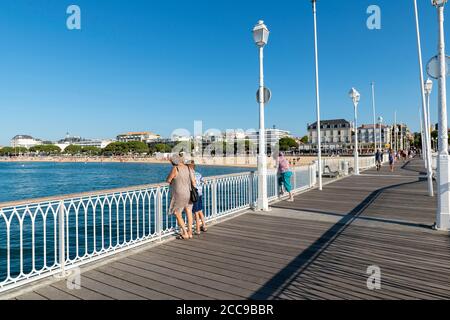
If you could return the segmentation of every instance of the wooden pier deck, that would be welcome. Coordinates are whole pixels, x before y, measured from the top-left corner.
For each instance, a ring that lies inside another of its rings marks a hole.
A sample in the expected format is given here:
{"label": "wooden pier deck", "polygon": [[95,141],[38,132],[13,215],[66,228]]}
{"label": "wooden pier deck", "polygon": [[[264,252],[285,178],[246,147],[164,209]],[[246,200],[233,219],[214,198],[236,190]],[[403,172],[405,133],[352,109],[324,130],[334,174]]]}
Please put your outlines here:
{"label": "wooden pier deck", "polygon": [[[365,171],[361,176],[352,176],[326,185],[323,191],[314,190],[298,195],[293,203],[282,202],[272,205],[272,211],[264,214],[249,212],[214,226],[206,233],[190,241],[174,240],[82,272],[81,289],[68,290],[65,281],[55,281],[13,298],[24,299],[291,299],[450,299],[450,235],[431,230],[435,217],[436,199],[427,196],[421,160],[412,160],[402,168],[398,165],[394,173],[390,173],[385,166],[379,174],[374,170]],[[381,289],[372,291],[367,288],[367,267],[377,265],[381,271]]]}

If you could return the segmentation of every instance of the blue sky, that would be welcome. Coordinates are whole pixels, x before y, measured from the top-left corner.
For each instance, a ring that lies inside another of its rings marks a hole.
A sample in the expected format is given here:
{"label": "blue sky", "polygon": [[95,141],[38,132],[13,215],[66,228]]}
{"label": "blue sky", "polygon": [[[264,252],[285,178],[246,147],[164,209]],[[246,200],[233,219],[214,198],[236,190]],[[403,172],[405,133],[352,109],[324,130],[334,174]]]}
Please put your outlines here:
{"label": "blue sky", "polygon": [[[91,138],[111,138],[124,131],[149,130],[168,136],[177,127],[193,131],[194,120],[202,120],[204,129],[253,128],[258,127],[258,107],[254,98],[258,82],[258,56],[250,31],[258,19],[263,19],[271,31],[269,43],[265,50],[266,83],[273,93],[273,99],[266,109],[266,125],[287,129],[298,135],[306,134],[306,125],[315,120],[314,60],[311,5],[309,0],[282,1],[252,0],[193,0],[189,1],[137,0],[1,0],[0,5],[0,145],[7,145],[15,134],[30,134],[39,138],[54,140],[63,137],[66,132]],[[346,93],[354,85],[362,94],[359,112],[360,122],[371,123],[372,117],[370,81],[376,81],[377,112],[392,123],[395,109],[399,120],[406,122],[417,131],[419,127],[418,110],[420,99],[413,5],[413,0],[394,1],[390,0],[318,0],[318,16],[322,119],[353,117],[352,105]],[[437,52],[437,31],[436,12],[428,0],[419,0],[422,34],[424,63]],[[66,27],[66,8],[71,4],[80,5],[82,12],[82,31],[69,31]],[[366,8],[372,4],[381,6],[382,29],[372,31],[366,28]],[[436,89],[432,101],[432,119],[436,121]]]}

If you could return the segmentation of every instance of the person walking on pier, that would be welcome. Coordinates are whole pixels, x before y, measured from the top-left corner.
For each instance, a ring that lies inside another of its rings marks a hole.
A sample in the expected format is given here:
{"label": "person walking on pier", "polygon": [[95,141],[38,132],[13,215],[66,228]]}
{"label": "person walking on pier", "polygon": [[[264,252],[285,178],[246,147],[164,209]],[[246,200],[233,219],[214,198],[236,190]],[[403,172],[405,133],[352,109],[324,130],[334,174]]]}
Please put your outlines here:
{"label": "person walking on pier", "polygon": [[[196,186],[194,177],[189,168],[184,163],[183,158],[178,155],[173,155],[170,160],[173,166],[171,171],[166,180],[170,185],[170,191],[171,197],[169,210],[169,214],[175,216],[181,231],[180,234],[179,239],[192,239],[193,237],[192,227],[193,223],[192,210],[193,205],[191,201],[191,186]],[[187,228],[182,215],[183,211],[185,211],[187,216]]]}
{"label": "person walking on pier", "polygon": [[394,172],[394,168],[395,158],[394,151],[391,149],[389,153],[389,163],[391,172]]}
{"label": "person walking on pier", "polygon": [[196,234],[199,235],[201,231],[207,232],[206,221],[203,212],[203,206],[202,187],[204,183],[204,179],[202,175],[197,171],[195,171],[195,163],[193,160],[189,163],[189,167],[193,173],[195,178],[196,183],[196,187],[198,192],[199,197],[197,201],[193,203],[193,212],[195,220],[196,226]]}
{"label": "person walking on pier", "polygon": [[277,162],[278,169],[278,173],[279,177],[278,180],[281,191],[286,190],[284,191],[289,193],[289,202],[293,202],[294,198],[292,192],[291,181],[292,172],[291,172],[288,160],[283,156],[285,155],[281,152],[280,151],[279,156]]}
{"label": "person walking on pier", "polygon": [[382,153],[378,148],[377,151],[375,155],[375,158],[377,171],[380,171],[381,167],[383,154]]}

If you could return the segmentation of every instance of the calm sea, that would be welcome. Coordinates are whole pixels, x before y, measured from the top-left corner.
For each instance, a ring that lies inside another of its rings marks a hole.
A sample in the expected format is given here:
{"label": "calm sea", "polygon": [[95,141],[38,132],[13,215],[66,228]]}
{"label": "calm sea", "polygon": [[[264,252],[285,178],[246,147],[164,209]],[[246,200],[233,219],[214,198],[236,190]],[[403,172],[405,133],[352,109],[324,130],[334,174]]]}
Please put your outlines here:
{"label": "calm sea", "polygon": [[[101,163],[0,163],[0,202],[12,201],[58,195],[125,187],[163,182],[166,178],[172,167],[168,164]],[[221,175],[249,171],[247,168],[198,166],[197,170],[205,176]]]}
{"label": "calm sea", "polygon": [[[1,180],[0,202],[19,200],[99,190],[157,183],[165,180],[171,168],[169,164],[91,163],[0,163],[0,176]],[[31,272],[33,265],[33,247],[35,250],[35,266],[37,270],[43,269],[44,265],[50,266],[54,264],[56,260],[55,248],[57,244],[52,232],[56,227],[54,219],[47,218],[45,224],[41,215],[36,215],[35,226],[35,237],[32,238],[31,218],[26,214],[23,223],[23,234],[20,230],[19,219],[13,215],[10,224],[9,241],[7,236],[7,226],[6,221],[11,215],[7,214],[5,219],[0,219],[0,283],[6,279],[7,274],[8,240],[10,259],[10,272],[13,277],[20,274],[22,260],[24,273]],[[81,245],[78,251],[81,257],[85,253],[94,252],[94,243],[100,248],[102,239],[97,235],[94,239],[95,229],[98,235],[102,234],[100,208],[96,206],[96,212],[90,211],[88,216],[81,215],[80,221],[76,224],[74,218],[75,214],[70,214],[68,222],[69,257],[73,259],[76,254],[76,225],[82,230],[86,230],[86,235],[83,231],[78,233],[78,239],[81,244],[86,243],[86,247]],[[136,215],[132,215],[129,202],[125,207],[117,207],[112,203],[112,211],[118,210],[122,211],[118,219],[114,214],[110,220],[106,221],[103,231],[106,236],[106,242],[116,243],[130,237],[130,233],[121,232],[116,238],[108,238],[110,226],[115,231],[118,224],[126,226],[127,230],[131,230],[131,220],[133,220],[133,226],[137,225]],[[220,175],[248,171],[248,168],[221,167],[200,167],[196,169],[205,176]],[[155,233],[155,224],[147,219],[145,229]],[[43,229],[43,224],[49,232],[45,233]],[[169,220],[174,224],[174,219],[172,215]],[[42,250],[46,242],[46,253]],[[23,242],[23,253],[19,250]],[[131,235],[138,235],[134,230]]]}

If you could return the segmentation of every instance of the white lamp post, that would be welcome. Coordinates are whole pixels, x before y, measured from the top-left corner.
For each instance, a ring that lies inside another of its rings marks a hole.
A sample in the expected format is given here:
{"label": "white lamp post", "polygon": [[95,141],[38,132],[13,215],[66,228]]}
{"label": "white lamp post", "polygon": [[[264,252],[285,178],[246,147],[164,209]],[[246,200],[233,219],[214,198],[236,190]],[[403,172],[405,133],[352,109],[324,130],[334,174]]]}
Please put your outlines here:
{"label": "white lamp post", "polygon": [[[426,152],[425,154],[427,158],[426,159],[427,167],[432,164],[431,163],[431,138],[430,125],[431,127],[430,120],[430,97],[432,90],[433,86],[433,82],[428,78],[424,84],[424,90],[427,100],[427,107],[426,114],[424,114],[424,122],[425,130],[427,131],[426,140],[424,144],[425,149],[426,147]],[[430,172],[432,173],[431,169]]]}
{"label": "white lamp post", "polygon": [[429,196],[433,196],[434,191],[433,190],[432,172],[431,163],[431,153],[429,148],[430,138],[429,140],[430,133],[427,129],[427,111],[425,93],[425,86],[423,74],[423,66],[422,57],[421,42],[419,22],[419,17],[418,13],[417,0],[414,0],[414,5],[416,28],[417,44],[418,52],[418,56],[420,75],[421,96],[422,100],[423,121],[424,127],[424,152],[427,171],[428,192]]}
{"label": "white lamp post", "polygon": [[316,0],[312,0],[313,13],[314,27],[314,36],[315,58],[315,64],[316,86],[316,104],[317,126],[318,152],[318,174],[319,190],[322,190],[322,173],[321,140],[321,132],[320,109],[320,105],[319,82],[319,76],[318,53],[317,29],[317,21]]}
{"label": "white lamp post", "polygon": [[[373,117],[373,123],[374,129],[373,133],[374,141],[374,149],[377,149],[377,145],[376,130],[376,116],[375,99],[375,87],[374,89],[375,83],[373,82],[371,82],[372,92],[372,99]],[[374,150],[375,152],[377,151],[375,150]]]}
{"label": "white lamp post", "polygon": [[438,98],[439,103],[438,104],[439,117],[438,128],[438,172],[437,176],[438,188],[438,205],[436,221],[436,228],[439,230],[450,230],[450,189],[449,191],[450,178],[448,144],[447,119],[446,96],[446,62],[445,47],[444,24],[444,6],[447,0],[432,0],[432,4],[437,8],[439,25],[439,41],[438,50],[439,68],[438,89],[439,93]]}
{"label": "white lamp post", "polygon": [[264,46],[268,43],[269,33],[268,29],[262,20],[260,20],[253,30],[253,34],[254,40],[259,49],[260,74],[259,81],[259,142],[258,165],[258,191],[257,210],[268,211],[267,182],[267,167],[266,144],[266,135],[264,115],[265,97],[264,83],[263,54]]}
{"label": "white lamp post", "polygon": [[[420,129],[421,139],[421,148],[422,154],[421,156],[423,160],[426,160],[426,150],[424,146],[425,146],[424,135],[423,126],[424,128],[424,117],[422,117],[422,111],[420,107],[419,108]],[[427,165],[427,161],[425,161],[426,167]]]}
{"label": "white lamp post", "polygon": [[379,127],[379,150],[382,151],[382,141],[383,143],[382,134],[382,126],[383,120],[384,120],[382,116],[381,115],[378,119]]}
{"label": "white lamp post", "polygon": [[360,174],[359,170],[358,147],[358,135],[357,114],[357,107],[360,100],[360,93],[354,88],[352,88],[349,93],[349,95],[353,102],[354,106],[354,120],[355,140],[354,160],[355,164],[354,166],[355,168],[355,175],[359,175]]}

